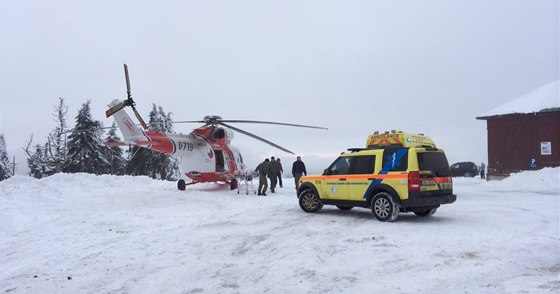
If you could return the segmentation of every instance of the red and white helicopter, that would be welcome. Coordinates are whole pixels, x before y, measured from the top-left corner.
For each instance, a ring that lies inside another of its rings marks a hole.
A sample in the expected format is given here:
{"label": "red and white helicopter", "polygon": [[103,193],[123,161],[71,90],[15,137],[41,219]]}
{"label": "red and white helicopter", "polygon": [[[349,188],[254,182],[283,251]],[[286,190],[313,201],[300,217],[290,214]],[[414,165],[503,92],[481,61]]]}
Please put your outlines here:
{"label": "red and white helicopter", "polygon": [[[183,178],[178,181],[178,190],[184,190],[189,185],[206,182],[220,182],[228,184],[232,190],[237,188],[239,180],[250,175],[239,150],[230,144],[233,137],[233,131],[241,133],[270,145],[288,153],[295,154],[289,150],[258,136],[230,125],[229,123],[250,123],[267,124],[320,129],[327,129],[320,127],[276,122],[244,120],[224,120],[219,116],[206,116],[203,120],[195,121],[178,121],[173,123],[204,123],[204,125],[197,128],[188,134],[166,133],[159,131],[149,131],[148,127],[136,109],[132,97],[127,65],[124,64],[128,98],[123,101],[114,100],[109,106],[110,107],[106,112],[107,117],[113,116],[124,137],[123,142],[117,142],[105,143],[110,146],[125,146],[134,145],[151,149],[177,158],[181,173],[191,180],[188,184]],[[124,110],[125,106],[130,106],[143,129],[138,127]]]}

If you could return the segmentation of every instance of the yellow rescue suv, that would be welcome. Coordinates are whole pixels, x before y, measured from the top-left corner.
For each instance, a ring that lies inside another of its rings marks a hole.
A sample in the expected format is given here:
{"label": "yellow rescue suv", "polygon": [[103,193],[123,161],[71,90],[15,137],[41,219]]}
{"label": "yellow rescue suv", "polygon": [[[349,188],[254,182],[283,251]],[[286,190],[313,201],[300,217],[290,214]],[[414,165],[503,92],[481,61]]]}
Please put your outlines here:
{"label": "yellow rescue suv", "polygon": [[342,154],[320,175],[302,177],[297,192],[300,208],[308,213],[317,212],[325,205],[334,205],[342,210],[348,210],[354,207],[370,208],[375,218],[380,221],[392,221],[396,220],[400,212],[412,212],[418,216],[425,217],[433,215],[441,205],[455,202],[456,196],[453,192],[453,186],[450,168],[444,150],[437,148],[432,139],[422,134],[415,134],[398,131],[391,131],[382,133],[376,132],[367,137],[366,148],[353,148]]}

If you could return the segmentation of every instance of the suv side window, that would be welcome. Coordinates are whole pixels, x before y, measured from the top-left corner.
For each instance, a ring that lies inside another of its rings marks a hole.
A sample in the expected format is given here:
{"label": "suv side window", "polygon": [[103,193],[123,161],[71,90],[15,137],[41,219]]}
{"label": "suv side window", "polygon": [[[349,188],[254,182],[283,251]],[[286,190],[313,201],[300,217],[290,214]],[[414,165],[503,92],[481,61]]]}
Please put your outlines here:
{"label": "suv side window", "polygon": [[373,155],[368,155],[366,156],[357,156],[353,157],[350,166],[348,173],[351,174],[372,174],[374,171],[375,160],[375,156]]}
{"label": "suv side window", "polygon": [[329,168],[328,170],[330,175],[341,175],[348,174],[350,163],[352,159],[352,157],[339,157]]}
{"label": "suv side window", "polygon": [[383,153],[383,170],[387,171],[406,171],[408,168],[408,148],[386,148]]}

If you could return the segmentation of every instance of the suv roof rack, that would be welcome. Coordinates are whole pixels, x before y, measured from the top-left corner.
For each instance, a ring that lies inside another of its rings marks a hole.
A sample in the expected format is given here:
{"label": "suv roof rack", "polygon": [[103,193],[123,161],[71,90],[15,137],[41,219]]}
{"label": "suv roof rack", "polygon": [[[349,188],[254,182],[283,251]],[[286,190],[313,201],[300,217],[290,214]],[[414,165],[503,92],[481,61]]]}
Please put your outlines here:
{"label": "suv roof rack", "polygon": [[361,151],[370,149],[368,148],[348,148],[347,150],[351,152],[352,153]]}
{"label": "suv roof rack", "polygon": [[406,147],[402,144],[380,144],[378,145],[372,145],[367,148],[368,149],[378,149],[395,148],[402,148]]}

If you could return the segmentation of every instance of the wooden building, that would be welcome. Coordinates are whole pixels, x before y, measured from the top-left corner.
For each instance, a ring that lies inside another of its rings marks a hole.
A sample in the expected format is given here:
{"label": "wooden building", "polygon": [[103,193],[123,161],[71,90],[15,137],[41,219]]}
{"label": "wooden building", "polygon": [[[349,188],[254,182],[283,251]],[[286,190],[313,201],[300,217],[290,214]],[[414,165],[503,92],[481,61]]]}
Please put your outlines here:
{"label": "wooden building", "polygon": [[481,115],[476,119],[487,120],[488,152],[488,159],[487,176],[488,180],[501,179],[519,171],[540,169],[546,167],[560,167],[560,108],[559,81],[557,80],[499,107]]}

